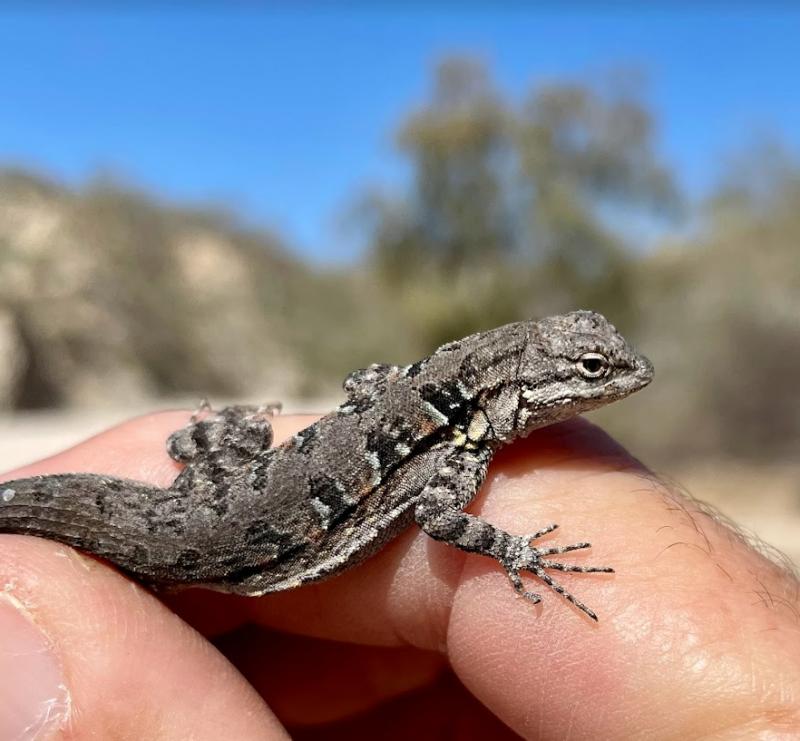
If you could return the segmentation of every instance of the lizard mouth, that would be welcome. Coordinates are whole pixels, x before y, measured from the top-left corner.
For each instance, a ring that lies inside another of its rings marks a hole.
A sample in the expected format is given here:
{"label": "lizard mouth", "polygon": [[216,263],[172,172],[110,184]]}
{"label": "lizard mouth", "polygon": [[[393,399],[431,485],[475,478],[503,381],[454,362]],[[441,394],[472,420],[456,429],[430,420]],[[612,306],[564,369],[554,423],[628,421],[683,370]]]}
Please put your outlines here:
{"label": "lizard mouth", "polygon": [[624,373],[620,374],[610,382],[610,390],[616,394],[615,398],[622,398],[648,385],[654,379],[654,366],[648,358],[642,355],[636,355],[633,361],[627,367]]}
{"label": "lizard mouth", "polygon": [[655,372],[652,362],[645,356],[639,355],[637,358],[636,370],[637,374],[641,381],[641,385],[639,388],[646,386],[653,380]]}

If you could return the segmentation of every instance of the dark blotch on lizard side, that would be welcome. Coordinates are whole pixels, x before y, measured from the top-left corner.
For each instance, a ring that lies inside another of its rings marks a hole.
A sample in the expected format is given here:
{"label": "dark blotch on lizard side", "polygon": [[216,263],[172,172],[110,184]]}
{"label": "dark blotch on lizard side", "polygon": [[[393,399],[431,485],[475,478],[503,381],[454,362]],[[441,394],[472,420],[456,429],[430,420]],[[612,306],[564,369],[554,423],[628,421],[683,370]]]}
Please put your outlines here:
{"label": "dark blotch on lizard side", "polygon": [[257,519],[247,525],[245,532],[245,541],[248,546],[254,546],[272,559],[279,561],[304,546],[304,543],[298,543],[294,537],[287,533],[279,531],[267,519]]}
{"label": "dark blotch on lizard side", "polygon": [[296,443],[295,444],[296,449],[305,453],[310,453],[314,447],[314,443],[317,438],[317,430],[314,426],[310,426],[295,434]]}
{"label": "dark blotch on lizard side", "polygon": [[382,476],[397,466],[404,458],[402,454],[398,452],[398,437],[379,430],[374,430],[367,435],[366,450],[373,453],[377,456],[380,468],[380,472]]}
{"label": "dark blotch on lizard side", "polygon": [[185,549],[180,552],[176,561],[176,566],[183,570],[193,570],[201,563],[203,555],[199,550],[193,549]]}
{"label": "dark blotch on lizard side", "polygon": [[425,365],[425,362],[421,360],[411,364],[407,367],[405,376],[409,378],[414,378],[421,372]]}
{"label": "dark blotch on lizard side", "polygon": [[95,504],[99,513],[104,516],[107,512],[107,497],[106,492],[98,492],[95,497]]}
{"label": "dark blotch on lizard side", "polygon": [[450,426],[460,426],[468,423],[470,415],[470,407],[461,392],[456,381],[449,381],[445,383],[439,384],[428,383],[422,386],[419,391],[420,397],[427,402],[447,418]]}
{"label": "dark blotch on lizard side", "polygon": [[132,553],[132,559],[134,563],[141,564],[147,564],[149,561],[149,552],[147,548],[138,544],[134,546]]}
{"label": "dark blotch on lizard side", "polygon": [[340,413],[350,415],[355,414],[357,415],[365,412],[372,408],[375,404],[375,400],[370,396],[366,394],[358,394],[351,397],[350,396],[340,409]]}
{"label": "dark blotch on lizard side", "polygon": [[38,504],[43,504],[50,503],[54,498],[54,493],[51,491],[46,491],[43,489],[37,488],[31,492],[31,496],[34,502]]}
{"label": "dark blotch on lizard side", "polygon": [[356,503],[347,500],[334,479],[320,474],[311,479],[309,485],[310,498],[317,499],[329,508],[328,527],[332,527],[347,519],[351,512],[355,511]]}
{"label": "dark blotch on lizard side", "polygon": [[251,484],[254,491],[258,492],[262,492],[267,488],[268,480],[268,474],[271,463],[271,457],[267,457],[260,460],[254,465],[251,480]]}

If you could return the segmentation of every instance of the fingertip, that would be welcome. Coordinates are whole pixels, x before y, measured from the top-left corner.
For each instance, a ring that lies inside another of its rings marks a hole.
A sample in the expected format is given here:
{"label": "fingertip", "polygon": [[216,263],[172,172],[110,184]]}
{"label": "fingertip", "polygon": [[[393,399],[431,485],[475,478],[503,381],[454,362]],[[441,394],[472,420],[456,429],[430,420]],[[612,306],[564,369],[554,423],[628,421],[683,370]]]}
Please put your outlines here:
{"label": "fingertip", "polygon": [[3,474],[2,478],[6,480],[31,476],[70,472],[75,473],[92,473],[138,479],[159,485],[170,483],[180,470],[180,466],[167,455],[166,440],[169,434],[187,423],[191,413],[183,410],[170,410],[142,415],[122,422],[92,436],[61,452]]}
{"label": "fingertip", "polygon": [[1,592],[0,597],[0,713],[0,739],[20,739],[53,733],[67,720],[70,706],[70,697],[61,665],[49,637],[43,632],[20,602],[7,592]]}
{"label": "fingertip", "polygon": [[[0,535],[0,577],[6,602],[10,599],[29,617],[43,637],[46,653],[32,654],[32,639],[8,634],[1,636],[0,650],[6,649],[3,675],[26,677],[26,683],[38,677],[37,693],[30,698],[52,694],[51,684],[61,685],[69,701],[57,707],[68,708],[61,716],[52,715],[51,721],[66,725],[75,737],[187,738],[226,738],[259,739],[285,737],[283,729],[261,700],[234,668],[208,643],[148,593],[106,565],[60,545],[33,537]],[[60,670],[59,679],[51,679],[52,669],[45,658]],[[27,673],[33,660],[38,661],[35,677]]]}

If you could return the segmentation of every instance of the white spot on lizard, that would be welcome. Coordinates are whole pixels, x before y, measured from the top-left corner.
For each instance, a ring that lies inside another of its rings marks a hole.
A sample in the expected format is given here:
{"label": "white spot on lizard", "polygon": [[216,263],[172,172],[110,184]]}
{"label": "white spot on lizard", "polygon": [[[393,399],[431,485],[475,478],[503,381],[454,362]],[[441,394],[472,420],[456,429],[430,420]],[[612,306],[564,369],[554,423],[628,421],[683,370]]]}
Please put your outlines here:
{"label": "white spot on lizard", "polygon": [[330,524],[330,519],[331,507],[317,497],[313,497],[310,501],[312,507],[319,516],[322,529],[327,530]]}
{"label": "white spot on lizard", "polygon": [[485,414],[482,410],[478,410],[472,418],[467,429],[467,436],[472,442],[477,442],[483,439],[488,431],[489,427],[489,422]]}
{"label": "white spot on lizard", "polygon": [[425,401],[422,405],[427,412],[435,421],[442,425],[448,425],[449,421],[448,417],[441,412],[429,402]]}
{"label": "white spot on lizard", "polygon": [[381,468],[379,456],[376,451],[366,451],[364,457],[373,472],[370,481],[372,487],[378,486],[381,482]]}

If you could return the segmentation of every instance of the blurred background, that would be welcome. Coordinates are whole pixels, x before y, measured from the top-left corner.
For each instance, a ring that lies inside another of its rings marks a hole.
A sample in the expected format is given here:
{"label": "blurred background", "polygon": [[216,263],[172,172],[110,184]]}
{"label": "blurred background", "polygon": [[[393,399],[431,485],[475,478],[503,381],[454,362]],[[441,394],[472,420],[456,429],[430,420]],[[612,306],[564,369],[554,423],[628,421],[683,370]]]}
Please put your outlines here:
{"label": "blurred background", "polygon": [[602,311],[655,362],[658,378],[648,391],[593,416],[645,462],[800,559],[800,11],[779,3],[668,5],[641,10],[622,3],[581,3],[569,10],[465,4],[251,6],[234,10],[210,3],[170,6],[12,4],[0,10],[0,463],[4,469],[44,456],[134,413],[210,400],[286,400],[289,410],[327,410],[338,401],[341,378],[351,369],[374,362],[411,362],[449,339],[512,321],[581,307]]}

